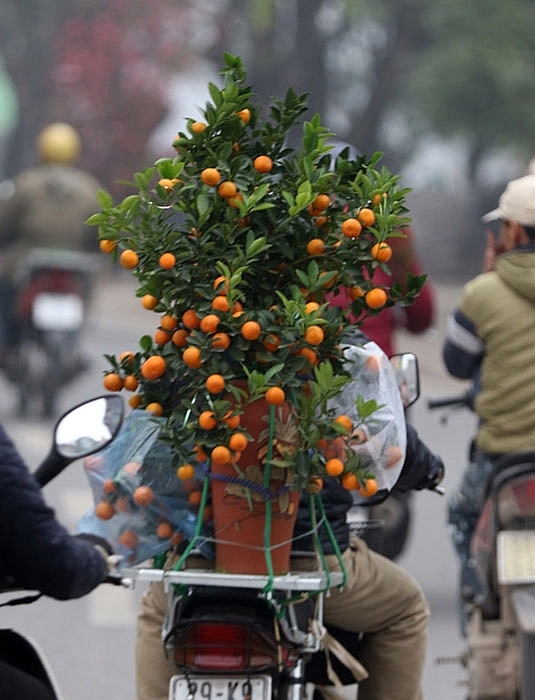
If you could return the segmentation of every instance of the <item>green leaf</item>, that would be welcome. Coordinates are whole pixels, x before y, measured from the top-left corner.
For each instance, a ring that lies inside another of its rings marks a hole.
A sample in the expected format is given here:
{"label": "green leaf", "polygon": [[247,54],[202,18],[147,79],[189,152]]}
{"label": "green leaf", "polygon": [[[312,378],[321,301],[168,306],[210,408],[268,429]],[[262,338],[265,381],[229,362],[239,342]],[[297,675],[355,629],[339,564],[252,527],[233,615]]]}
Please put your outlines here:
{"label": "green leaf", "polygon": [[152,346],[152,337],[149,335],[145,335],[140,338],[139,342],[140,348],[141,348],[143,352],[148,352],[151,350]]}
{"label": "green leaf", "polygon": [[210,198],[206,194],[200,193],[196,199],[196,207],[199,214],[202,217],[211,211],[211,205]]}
{"label": "green leaf", "polygon": [[113,200],[110,194],[106,191],[100,188],[97,193],[97,198],[100,205],[102,209],[107,209],[113,206]]}
{"label": "green leaf", "polygon": [[257,238],[253,240],[247,245],[246,252],[246,258],[252,258],[256,256],[261,252],[271,247],[271,245],[267,243],[267,238],[264,236]]}

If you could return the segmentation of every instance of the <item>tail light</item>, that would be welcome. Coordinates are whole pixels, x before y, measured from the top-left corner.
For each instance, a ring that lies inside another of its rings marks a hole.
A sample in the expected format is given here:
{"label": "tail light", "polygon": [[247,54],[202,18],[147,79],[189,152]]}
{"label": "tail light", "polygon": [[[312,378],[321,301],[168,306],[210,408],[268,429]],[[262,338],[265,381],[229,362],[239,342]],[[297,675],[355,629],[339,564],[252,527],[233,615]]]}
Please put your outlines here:
{"label": "tail light", "polygon": [[500,489],[498,493],[497,503],[498,515],[500,523],[502,528],[514,527],[516,521],[520,519],[531,519],[535,520],[535,474],[531,473],[515,478],[505,483]]}
{"label": "tail light", "polygon": [[203,671],[234,672],[272,668],[287,664],[289,653],[275,638],[273,634],[269,634],[263,629],[256,628],[250,624],[241,623],[206,621],[193,621],[175,629],[173,635],[174,660],[178,666],[187,668],[193,671]]}

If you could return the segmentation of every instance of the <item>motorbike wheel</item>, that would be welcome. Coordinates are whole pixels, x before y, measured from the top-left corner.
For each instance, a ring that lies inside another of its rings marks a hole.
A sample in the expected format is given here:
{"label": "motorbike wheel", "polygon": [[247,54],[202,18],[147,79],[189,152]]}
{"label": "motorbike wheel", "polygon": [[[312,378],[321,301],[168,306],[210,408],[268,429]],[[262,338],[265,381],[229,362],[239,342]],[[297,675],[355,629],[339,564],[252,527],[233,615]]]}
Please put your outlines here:
{"label": "motorbike wheel", "polygon": [[18,395],[18,402],[17,411],[19,416],[26,417],[34,411],[44,418],[52,418],[55,414],[58,395],[62,383],[63,361],[64,350],[57,344],[43,343],[33,338],[27,338],[21,343],[19,357],[21,370],[19,379],[17,383]]}
{"label": "motorbike wheel", "polygon": [[25,338],[20,345],[19,354],[19,359],[20,371],[17,380],[17,387],[18,399],[17,412],[19,416],[24,417],[28,416],[35,403],[42,400],[41,392],[41,388],[46,376],[48,365],[46,353],[40,344],[32,338]]}
{"label": "motorbike wheel", "polygon": [[535,658],[535,633],[521,633],[521,672],[522,676],[521,681],[521,700],[530,700],[535,697],[535,666],[533,662]]}
{"label": "motorbike wheel", "polygon": [[58,396],[61,388],[65,382],[66,368],[71,352],[69,343],[70,339],[61,333],[52,332],[44,334],[43,341],[47,364],[47,371],[41,382],[41,400],[42,416],[49,419],[55,415]]}
{"label": "motorbike wheel", "polygon": [[383,527],[380,553],[392,560],[396,560],[403,552],[406,546],[412,522],[410,504],[410,493],[393,490],[387,499],[381,503],[370,508],[370,517],[375,520],[383,521]]}

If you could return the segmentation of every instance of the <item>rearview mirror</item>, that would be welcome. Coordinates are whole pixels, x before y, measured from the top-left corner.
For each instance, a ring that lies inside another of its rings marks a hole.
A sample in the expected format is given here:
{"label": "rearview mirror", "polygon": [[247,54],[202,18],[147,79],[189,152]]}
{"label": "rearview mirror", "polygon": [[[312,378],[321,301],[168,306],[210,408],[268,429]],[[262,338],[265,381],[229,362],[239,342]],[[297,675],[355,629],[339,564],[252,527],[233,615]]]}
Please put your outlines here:
{"label": "rearview mirror", "polygon": [[418,361],[416,356],[412,353],[403,353],[390,356],[390,361],[395,374],[403,405],[406,408],[413,404],[417,400],[420,395],[420,387]]}
{"label": "rearview mirror", "polygon": [[114,438],[122,422],[123,416],[123,402],[120,396],[114,394],[95,398],[76,407],[67,412],[58,422],[55,429],[54,438],[55,447],[59,455],[70,460],[79,459],[103,448]]}

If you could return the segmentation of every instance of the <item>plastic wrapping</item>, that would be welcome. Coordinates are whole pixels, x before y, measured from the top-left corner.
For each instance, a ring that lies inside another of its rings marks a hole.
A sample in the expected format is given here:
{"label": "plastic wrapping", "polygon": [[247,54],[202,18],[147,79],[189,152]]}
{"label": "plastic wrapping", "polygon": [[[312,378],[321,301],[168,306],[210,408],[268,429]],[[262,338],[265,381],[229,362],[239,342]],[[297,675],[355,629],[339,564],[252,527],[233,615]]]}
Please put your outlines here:
{"label": "plastic wrapping", "polygon": [[[98,535],[108,540],[117,554],[123,555],[128,564],[140,563],[192,538],[197,523],[198,505],[204,474],[203,465],[197,465],[192,479],[180,480],[171,465],[171,452],[169,444],[159,439],[162,420],[142,410],[135,410],[128,415],[117,437],[108,447],[84,460],[84,466],[96,505],[78,522],[78,530]],[[207,544],[203,549],[203,555],[210,556],[211,549]]]}
{"label": "plastic wrapping", "polygon": [[[344,345],[344,356],[347,361],[346,368],[354,379],[345,386],[339,396],[329,406],[336,406],[338,412],[348,415],[353,421],[356,428],[351,447],[362,459],[376,479],[379,489],[391,490],[399,478],[406,454],[406,427],[404,410],[394,371],[386,355],[375,343],[370,341],[363,345]],[[367,420],[365,425],[359,425],[359,418],[355,402],[358,396],[365,401],[374,399],[379,407]],[[354,501],[366,503],[366,499],[354,491]]]}

